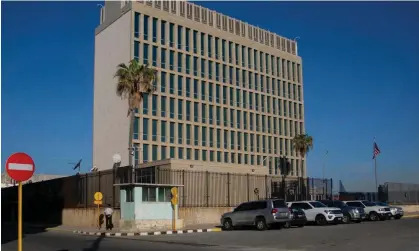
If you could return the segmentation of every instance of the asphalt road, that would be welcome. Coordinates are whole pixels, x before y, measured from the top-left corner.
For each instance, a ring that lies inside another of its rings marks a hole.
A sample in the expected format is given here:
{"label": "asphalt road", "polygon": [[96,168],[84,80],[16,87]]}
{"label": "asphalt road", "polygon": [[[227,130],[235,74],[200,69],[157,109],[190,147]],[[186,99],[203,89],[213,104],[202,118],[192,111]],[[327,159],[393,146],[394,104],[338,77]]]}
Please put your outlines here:
{"label": "asphalt road", "polygon": [[[335,250],[344,251],[368,251],[372,250],[389,251],[399,250],[408,251],[419,251],[419,219],[404,219],[381,222],[366,222],[359,224],[324,226],[325,227],[309,226],[302,228],[271,230],[262,232],[251,230],[243,230],[227,232],[187,234],[179,235],[146,236],[136,237],[101,237],[76,235],[72,233],[55,231],[27,234],[24,239],[23,251],[135,251],[141,250],[152,251],[234,251],[238,250],[249,251],[310,251],[314,250],[329,251]],[[1,245],[1,251],[15,251],[18,243],[14,240]]]}

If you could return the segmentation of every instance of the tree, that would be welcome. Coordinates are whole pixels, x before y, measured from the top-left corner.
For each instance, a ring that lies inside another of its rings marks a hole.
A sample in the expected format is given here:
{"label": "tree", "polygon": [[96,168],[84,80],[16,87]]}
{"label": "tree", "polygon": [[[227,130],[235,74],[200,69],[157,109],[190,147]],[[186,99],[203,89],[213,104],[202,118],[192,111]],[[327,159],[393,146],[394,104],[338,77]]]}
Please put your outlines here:
{"label": "tree", "polygon": [[[133,150],[133,136],[135,113],[135,108],[139,109],[144,96],[144,94],[152,94],[155,90],[153,84],[157,79],[157,71],[151,68],[147,65],[141,65],[134,59],[129,62],[129,65],[122,63],[117,66],[117,70],[114,77],[117,78],[117,83],[116,92],[118,96],[124,99],[128,99],[128,106],[127,117],[130,116],[129,141],[129,148]],[[129,165],[134,165],[131,157],[129,157]]]}
{"label": "tree", "polygon": [[[300,135],[296,135],[292,140],[293,147],[294,147],[302,159],[309,151],[313,149],[313,138],[307,134],[298,134]],[[301,169],[299,170],[303,170],[302,161],[300,161]]]}

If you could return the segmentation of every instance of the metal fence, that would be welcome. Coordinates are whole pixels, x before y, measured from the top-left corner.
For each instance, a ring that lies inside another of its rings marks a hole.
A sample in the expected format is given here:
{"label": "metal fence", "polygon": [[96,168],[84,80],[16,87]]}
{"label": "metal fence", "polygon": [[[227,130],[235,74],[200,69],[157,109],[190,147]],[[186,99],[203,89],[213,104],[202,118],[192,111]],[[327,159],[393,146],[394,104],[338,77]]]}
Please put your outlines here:
{"label": "metal fence", "polygon": [[[109,170],[93,173],[77,175],[24,185],[24,196],[25,204],[54,205],[61,208],[95,207],[93,196],[95,192],[103,192],[103,204],[110,204],[117,209],[120,205],[120,187],[113,184],[130,183],[166,184],[183,185],[179,189],[179,206],[184,207],[220,207],[235,206],[242,202],[264,198],[279,197],[289,200],[322,199],[332,197],[332,179],[325,180],[312,178],[284,179],[278,176],[211,172],[203,171],[175,170],[156,167],[136,169],[133,177],[132,167],[121,167],[116,170]],[[17,198],[17,187],[2,188],[2,204],[16,203]]]}
{"label": "metal fence", "polygon": [[386,195],[387,196],[386,200],[390,203],[399,204],[419,204],[419,184],[396,183],[392,182],[386,182],[383,187],[383,191]]}

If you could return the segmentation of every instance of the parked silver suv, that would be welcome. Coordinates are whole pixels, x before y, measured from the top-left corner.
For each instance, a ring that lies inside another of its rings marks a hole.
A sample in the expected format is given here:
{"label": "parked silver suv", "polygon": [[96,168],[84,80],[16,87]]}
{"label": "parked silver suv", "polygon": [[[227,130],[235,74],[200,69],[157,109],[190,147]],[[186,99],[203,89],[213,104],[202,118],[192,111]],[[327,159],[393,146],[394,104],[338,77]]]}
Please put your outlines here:
{"label": "parked silver suv", "polygon": [[292,221],[291,213],[284,200],[280,199],[269,199],[265,200],[253,201],[240,204],[234,211],[223,214],[220,220],[222,226],[224,230],[231,230],[235,227],[240,226],[255,226],[259,230],[265,230],[274,224],[283,225],[287,222]]}

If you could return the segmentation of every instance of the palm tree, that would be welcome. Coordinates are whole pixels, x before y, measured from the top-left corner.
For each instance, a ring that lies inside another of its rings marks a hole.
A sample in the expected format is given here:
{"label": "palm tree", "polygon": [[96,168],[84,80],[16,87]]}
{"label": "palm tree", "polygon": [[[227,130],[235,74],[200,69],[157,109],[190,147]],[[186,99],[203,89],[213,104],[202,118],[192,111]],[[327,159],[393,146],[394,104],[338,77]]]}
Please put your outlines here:
{"label": "palm tree", "polygon": [[[313,138],[307,134],[298,134],[300,135],[296,135],[292,140],[292,143],[294,148],[299,154],[301,159],[311,150],[313,149]],[[302,159],[300,162],[301,168],[300,170],[303,170],[302,161]]]}
{"label": "palm tree", "polygon": [[[157,79],[156,75],[157,71],[151,68],[147,65],[141,65],[134,59],[129,62],[129,65],[122,63],[117,66],[117,70],[114,76],[117,80],[117,84],[116,91],[117,95],[122,98],[128,100],[128,109],[127,116],[132,116],[130,117],[129,140],[129,148],[133,150],[133,136],[135,113],[135,108],[139,109],[143,98],[144,94],[149,94],[155,91],[153,84]],[[134,165],[133,161],[131,157],[129,157],[129,166]]]}

